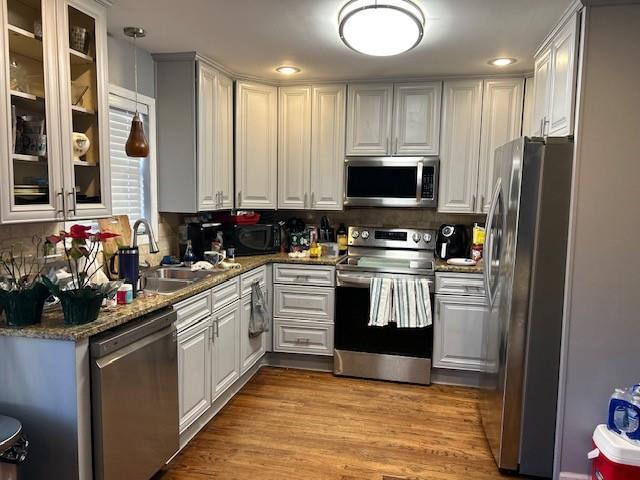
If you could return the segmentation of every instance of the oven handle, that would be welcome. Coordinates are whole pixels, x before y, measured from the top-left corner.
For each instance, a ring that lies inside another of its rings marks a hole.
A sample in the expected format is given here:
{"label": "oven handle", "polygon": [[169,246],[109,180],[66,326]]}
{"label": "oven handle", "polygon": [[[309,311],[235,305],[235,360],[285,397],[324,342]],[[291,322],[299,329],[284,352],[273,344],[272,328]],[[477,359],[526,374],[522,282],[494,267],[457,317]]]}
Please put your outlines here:
{"label": "oven handle", "polygon": [[[359,274],[336,271],[336,281],[337,287],[366,288],[367,290],[370,286],[370,282],[372,278],[398,278],[398,276],[391,274],[369,273],[361,273]],[[434,282],[432,279],[428,279],[429,289],[432,294],[434,287]],[[406,278],[405,274],[400,278]],[[423,277],[415,277],[419,279]]]}

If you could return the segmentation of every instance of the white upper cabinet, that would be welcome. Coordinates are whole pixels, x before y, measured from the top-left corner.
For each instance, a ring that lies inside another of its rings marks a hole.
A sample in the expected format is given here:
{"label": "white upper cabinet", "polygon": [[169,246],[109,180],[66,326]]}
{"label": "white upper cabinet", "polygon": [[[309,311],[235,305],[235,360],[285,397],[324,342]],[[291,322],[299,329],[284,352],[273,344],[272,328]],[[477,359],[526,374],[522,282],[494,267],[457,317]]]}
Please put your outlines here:
{"label": "white upper cabinet", "polygon": [[535,93],[534,90],[534,80],[533,76],[525,78],[523,115],[522,124],[522,130],[521,134],[524,136],[533,136],[533,113]]}
{"label": "white upper cabinet", "polygon": [[312,87],[312,127],[310,195],[311,208],[322,210],[342,210],[343,206],[344,147],[345,137],[345,114],[346,86],[343,84]]}
{"label": "white upper cabinet", "polygon": [[536,55],[534,71],[535,85],[535,94],[533,124],[533,135],[563,136],[572,134],[574,127],[574,113],[577,65],[576,56],[578,36],[579,14],[573,14],[551,38],[544,48]]}
{"label": "white upper cabinet", "polygon": [[279,88],[278,137],[278,207],[282,209],[304,209],[309,207],[310,165],[311,159],[311,87],[307,86],[297,87],[283,87]]}
{"label": "white upper cabinet", "polygon": [[552,41],[553,56],[551,102],[548,119],[549,123],[549,129],[548,134],[552,136],[561,136],[571,134],[573,130],[573,109],[576,80],[576,61],[575,57],[577,37],[577,19],[574,15]]}
{"label": "white upper cabinet", "polygon": [[531,132],[532,136],[543,136],[547,130],[547,122],[546,117],[550,107],[551,85],[551,77],[552,53],[551,49],[548,49],[535,59],[534,72],[534,101]]}
{"label": "white upper cabinet", "polygon": [[493,187],[490,182],[493,177],[495,152],[496,148],[520,136],[522,119],[524,79],[513,78],[511,79],[493,79],[484,81],[479,167],[476,208],[476,213],[484,213],[488,212]]}
{"label": "white upper cabinet", "polygon": [[197,154],[198,176],[198,186],[197,190],[198,200],[198,211],[214,210],[218,208],[219,200],[219,193],[216,189],[216,149],[218,144],[216,136],[216,126],[217,116],[216,112],[217,78],[217,71],[200,63],[198,81],[198,147]]}
{"label": "white upper cabinet", "polygon": [[202,211],[227,210],[233,208],[233,81],[195,54],[154,54],[156,62],[156,79],[158,114],[157,122],[158,164],[158,209],[163,212],[195,213]]}
{"label": "white upper cabinet", "polygon": [[442,82],[431,82],[433,83],[396,84],[394,88],[394,122],[393,155],[437,155],[439,151],[440,129],[440,119],[442,88]]}
{"label": "white upper cabinet", "polygon": [[444,82],[442,126],[443,133],[440,149],[440,183],[438,205],[438,211],[450,213],[472,213],[476,211],[476,198],[482,106],[482,80],[455,80]]}
{"label": "white upper cabinet", "polygon": [[[0,135],[0,219],[3,223],[58,220],[77,220],[103,217],[111,215],[106,12],[105,7],[91,0],[55,0],[4,1],[0,2],[1,51],[0,96],[0,115],[3,119]],[[78,157],[73,154],[72,134],[84,134],[88,140],[87,151]],[[29,117],[31,131],[18,136],[16,127],[24,117]],[[75,26],[86,28],[86,36],[70,39],[70,29]],[[41,32],[33,31],[36,24],[41,25]]]}
{"label": "white upper cabinet", "polygon": [[349,90],[347,110],[347,127],[346,154],[350,156],[366,156],[387,155],[391,150],[391,136],[393,97],[393,84],[349,84]]}
{"label": "white upper cabinet", "polygon": [[278,166],[278,209],[302,209],[341,210],[343,203],[342,194],[343,190],[344,148],[345,122],[344,117],[346,85],[312,86],[281,87],[279,91]]}
{"label": "white upper cabinet", "polygon": [[237,208],[277,209],[277,144],[278,140],[277,129],[278,118],[277,109],[278,92],[276,87],[251,82],[239,81],[236,86],[236,182]]}
{"label": "white upper cabinet", "polygon": [[215,160],[215,191],[219,192],[219,203],[218,208],[223,209],[232,209],[234,204],[234,169],[233,146],[233,81],[229,78],[223,75],[218,75],[217,90],[216,101],[217,99],[217,117],[216,130],[217,146]]}

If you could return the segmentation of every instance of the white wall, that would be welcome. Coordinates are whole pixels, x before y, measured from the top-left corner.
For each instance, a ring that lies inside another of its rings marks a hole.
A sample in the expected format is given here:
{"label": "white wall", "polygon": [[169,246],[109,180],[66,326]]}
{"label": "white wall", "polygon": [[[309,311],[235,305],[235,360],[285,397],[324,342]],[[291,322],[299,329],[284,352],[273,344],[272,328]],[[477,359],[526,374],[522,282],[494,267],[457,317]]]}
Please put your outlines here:
{"label": "white wall", "polygon": [[588,473],[589,466],[585,453],[591,448],[591,436],[595,426],[606,421],[608,399],[615,386],[629,385],[640,381],[640,313],[638,292],[640,285],[640,60],[640,5],[596,6],[587,9],[585,51],[581,94],[579,99],[576,138],[576,173],[569,261],[564,374],[564,417],[560,425],[560,472]]}
{"label": "white wall", "polygon": [[[109,35],[108,38],[108,56],[109,82],[132,91],[134,90],[134,51],[132,42],[117,39]],[[138,72],[138,84],[139,92],[150,97],[155,98],[155,73],[154,62],[149,52],[138,48],[137,54]]]}

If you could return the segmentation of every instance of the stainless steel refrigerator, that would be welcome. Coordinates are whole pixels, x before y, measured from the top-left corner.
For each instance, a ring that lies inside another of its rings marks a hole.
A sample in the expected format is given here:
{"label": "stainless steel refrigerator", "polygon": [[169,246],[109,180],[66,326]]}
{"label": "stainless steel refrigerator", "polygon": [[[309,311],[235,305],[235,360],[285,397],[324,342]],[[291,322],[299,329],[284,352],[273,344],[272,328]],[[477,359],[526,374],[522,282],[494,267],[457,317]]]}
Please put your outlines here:
{"label": "stainless steel refrigerator", "polygon": [[484,329],[484,345],[489,367],[484,375],[480,406],[483,427],[499,469],[547,478],[552,478],[560,351],[573,149],[573,137],[537,138],[523,137],[496,149],[493,179],[493,195],[485,226],[484,273],[488,308]]}

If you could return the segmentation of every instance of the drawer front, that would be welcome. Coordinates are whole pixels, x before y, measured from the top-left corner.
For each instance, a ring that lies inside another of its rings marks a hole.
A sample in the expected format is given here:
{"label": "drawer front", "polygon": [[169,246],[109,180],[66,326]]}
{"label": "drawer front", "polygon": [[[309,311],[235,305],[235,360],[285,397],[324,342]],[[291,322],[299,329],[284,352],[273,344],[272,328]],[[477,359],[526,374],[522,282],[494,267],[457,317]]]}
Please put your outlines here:
{"label": "drawer front", "polygon": [[442,294],[466,295],[477,296],[484,296],[485,292],[483,275],[479,273],[468,274],[466,273],[446,273],[436,272],[436,277],[435,294]]}
{"label": "drawer front", "polygon": [[212,299],[213,311],[216,311],[221,308],[232,303],[239,298],[240,286],[240,279],[236,277],[213,288],[212,293]]}
{"label": "drawer front", "polygon": [[333,356],[333,346],[334,326],[331,324],[316,322],[307,322],[297,321],[293,319],[280,319],[278,318],[274,320],[274,351],[278,352],[311,354]]}
{"label": "drawer front", "polygon": [[183,330],[196,323],[200,320],[210,315],[212,311],[211,291],[207,290],[174,305],[177,315],[176,327],[178,332]]}
{"label": "drawer front", "polygon": [[324,286],[331,287],[335,286],[335,268],[331,266],[301,265],[288,264],[276,264],[274,267],[274,283],[287,284]]}
{"label": "drawer front", "polygon": [[320,321],[333,323],[334,319],[334,289],[332,288],[285,285],[274,285],[274,316],[284,318],[294,318],[298,319]]}
{"label": "drawer front", "polygon": [[258,281],[263,287],[266,286],[267,279],[266,270],[267,272],[266,266],[262,266],[246,273],[241,276],[241,296],[243,297],[251,293],[251,288],[252,284]]}

